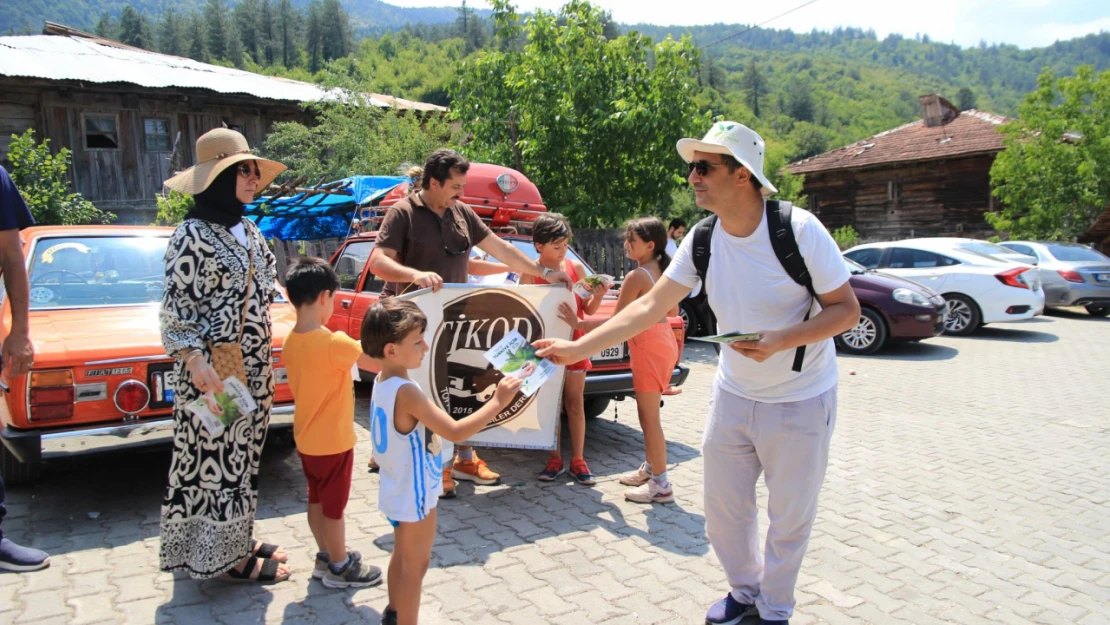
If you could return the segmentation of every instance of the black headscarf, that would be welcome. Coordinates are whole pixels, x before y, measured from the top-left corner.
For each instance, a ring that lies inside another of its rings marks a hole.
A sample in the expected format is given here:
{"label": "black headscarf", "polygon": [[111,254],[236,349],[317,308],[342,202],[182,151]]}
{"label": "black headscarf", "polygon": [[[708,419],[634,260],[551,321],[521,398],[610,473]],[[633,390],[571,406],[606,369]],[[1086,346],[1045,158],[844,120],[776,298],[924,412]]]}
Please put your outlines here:
{"label": "black headscarf", "polygon": [[244,213],[245,205],[236,198],[236,189],[239,163],[237,163],[223,170],[205,190],[198,194],[194,195],[195,206],[186,214],[186,218],[196,218],[223,225],[228,229],[240,223]]}

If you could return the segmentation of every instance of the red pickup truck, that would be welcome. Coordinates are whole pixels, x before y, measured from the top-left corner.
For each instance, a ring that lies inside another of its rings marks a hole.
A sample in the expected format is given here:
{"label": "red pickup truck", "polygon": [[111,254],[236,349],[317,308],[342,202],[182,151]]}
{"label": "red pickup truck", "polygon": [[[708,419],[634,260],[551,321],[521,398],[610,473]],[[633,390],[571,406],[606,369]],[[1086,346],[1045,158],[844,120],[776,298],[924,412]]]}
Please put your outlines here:
{"label": "red pickup truck", "polygon": [[[501,238],[512,243],[531,258],[538,257],[530,237],[530,223],[537,215],[546,211],[537,187],[521,173],[511,169],[490,164],[474,163],[469,170],[462,200],[473,208]],[[360,336],[361,322],[366,312],[378,299],[384,283],[370,272],[368,262],[377,238],[376,226],[389,207],[408,193],[407,185],[401,185],[386,195],[378,206],[362,210],[361,232],[350,236],[332,257],[331,264],[340,277],[341,286],[336,296],[334,313],[327,326],[333,330],[341,330],[357,340]],[[587,375],[585,391],[586,417],[595,417],[603,413],[611,401],[634,396],[627,344],[605,350],[592,358],[594,367]],[[669,318],[681,354],[684,341],[684,325],[680,317]],[[612,316],[616,303],[614,295],[607,298],[593,318],[605,319]],[[689,372],[688,367],[676,365],[671,378],[671,385],[679,388],[685,381]],[[582,262],[591,276],[595,271],[572,250],[567,253]],[[485,252],[476,247],[471,256],[486,258]],[[488,276],[483,282],[491,283]]]}

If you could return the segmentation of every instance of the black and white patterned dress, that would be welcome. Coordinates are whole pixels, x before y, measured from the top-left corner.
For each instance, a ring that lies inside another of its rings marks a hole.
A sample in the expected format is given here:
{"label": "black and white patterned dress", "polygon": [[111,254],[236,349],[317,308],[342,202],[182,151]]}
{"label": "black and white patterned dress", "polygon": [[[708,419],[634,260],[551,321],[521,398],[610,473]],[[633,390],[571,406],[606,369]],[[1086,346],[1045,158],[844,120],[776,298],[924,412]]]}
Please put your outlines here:
{"label": "black and white patterned dress", "polygon": [[[175,427],[173,456],[162,508],[160,566],[165,571],[184,569],[195,579],[211,578],[228,570],[249,554],[257,501],[259,463],[275,393],[271,364],[271,324],[269,306],[276,290],[276,260],[258,228],[248,220],[242,220],[253,249],[255,273],[247,309],[242,345],[250,390],[260,410],[228,427],[220,436],[213,436],[183,407],[199,395],[183,362],[177,360],[174,411]],[[160,317],[162,340],[167,353],[173,354],[187,347],[201,348],[208,355],[207,342],[222,343],[238,341],[243,304],[247,296],[248,251],[225,226],[198,219],[188,219],[178,226],[169,243],[166,258],[166,282]]]}

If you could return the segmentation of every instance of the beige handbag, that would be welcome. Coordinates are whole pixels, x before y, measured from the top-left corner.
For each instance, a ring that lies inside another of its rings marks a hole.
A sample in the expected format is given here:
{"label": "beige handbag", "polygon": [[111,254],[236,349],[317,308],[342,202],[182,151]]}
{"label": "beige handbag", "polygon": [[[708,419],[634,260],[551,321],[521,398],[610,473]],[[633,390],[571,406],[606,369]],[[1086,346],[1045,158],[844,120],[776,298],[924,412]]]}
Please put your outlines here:
{"label": "beige handbag", "polygon": [[238,378],[244,385],[249,387],[242,348],[242,342],[247,310],[254,276],[253,250],[252,240],[248,238],[248,248],[249,268],[246,295],[241,316],[240,333],[236,343],[215,344],[209,343],[212,365],[221,381],[233,377]]}

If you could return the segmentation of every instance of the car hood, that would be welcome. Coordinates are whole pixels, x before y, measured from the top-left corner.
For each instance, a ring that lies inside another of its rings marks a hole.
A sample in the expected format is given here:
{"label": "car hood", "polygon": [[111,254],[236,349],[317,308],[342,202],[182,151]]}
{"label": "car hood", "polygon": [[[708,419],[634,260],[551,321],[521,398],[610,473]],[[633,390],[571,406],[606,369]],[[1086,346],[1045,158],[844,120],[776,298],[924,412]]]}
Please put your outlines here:
{"label": "car hood", "polygon": [[901,277],[886,273],[875,271],[870,271],[864,274],[852,274],[850,282],[854,288],[863,287],[875,291],[891,292],[899,288],[906,288],[922,294],[929,299],[937,294],[920,284]]}
{"label": "car hood", "polygon": [[[52,366],[99,360],[110,360],[165,355],[159,325],[159,305],[118,308],[95,308],[33,311],[30,315],[31,334],[36,354],[36,369]],[[275,348],[279,348],[295,323],[295,313],[291,305],[282,303],[271,306],[271,315]]]}

